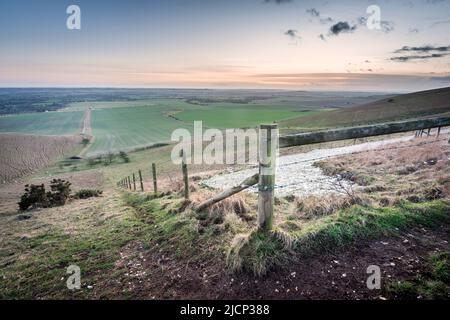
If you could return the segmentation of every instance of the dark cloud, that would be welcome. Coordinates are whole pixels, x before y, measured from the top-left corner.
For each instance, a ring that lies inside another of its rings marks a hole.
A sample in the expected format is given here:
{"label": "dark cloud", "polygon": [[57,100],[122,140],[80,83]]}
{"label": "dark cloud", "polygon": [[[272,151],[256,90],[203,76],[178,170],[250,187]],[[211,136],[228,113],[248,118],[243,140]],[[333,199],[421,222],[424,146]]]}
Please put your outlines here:
{"label": "dark cloud", "polygon": [[347,22],[343,22],[341,21],[331,26],[331,27],[329,31],[330,33],[330,35],[334,35],[336,36],[342,33],[350,33],[355,31],[357,27],[356,25],[352,26]]}
{"label": "dark cloud", "polygon": [[407,62],[413,60],[424,60],[436,58],[440,58],[445,56],[448,54],[432,54],[428,55],[416,55],[404,56],[394,57],[390,58],[390,60],[398,62]]}
{"label": "dark cloud", "polygon": [[320,34],[319,37],[320,39],[326,42],[326,39],[324,35],[322,34]]}
{"label": "dark cloud", "polygon": [[393,53],[413,52],[427,53],[432,52],[450,52],[450,46],[441,46],[437,47],[429,45],[423,45],[425,46],[412,47],[408,46],[404,46],[400,49],[397,50]]}

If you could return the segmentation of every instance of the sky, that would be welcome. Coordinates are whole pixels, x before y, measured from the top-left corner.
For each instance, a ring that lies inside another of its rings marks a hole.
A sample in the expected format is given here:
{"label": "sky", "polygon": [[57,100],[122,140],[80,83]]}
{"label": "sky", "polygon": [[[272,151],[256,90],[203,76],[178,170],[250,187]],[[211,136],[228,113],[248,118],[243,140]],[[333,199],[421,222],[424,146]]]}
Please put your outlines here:
{"label": "sky", "polygon": [[[450,0],[381,0],[377,1],[357,0],[318,1],[296,0],[133,0],[70,0],[1,0],[0,5],[0,87],[139,87],[162,88],[261,88],[300,90],[386,91],[401,91],[408,92],[450,86]],[[81,12],[81,30],[69,30],[65,22],[69,17],[65,10],[71,5],[78,5]],[[368,21],[377,20],[372,11],[367,13],[368,7],[375,5],[379,8],[379,29],[368,28]]]}

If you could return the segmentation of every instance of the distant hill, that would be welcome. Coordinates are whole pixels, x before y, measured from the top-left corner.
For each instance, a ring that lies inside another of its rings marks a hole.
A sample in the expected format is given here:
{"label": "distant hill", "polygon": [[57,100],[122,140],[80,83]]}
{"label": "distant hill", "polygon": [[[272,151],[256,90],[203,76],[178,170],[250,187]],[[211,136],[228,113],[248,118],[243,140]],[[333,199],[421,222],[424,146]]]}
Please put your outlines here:
{"label": "distant hill", "polygon": [[440,114],[450,112],[450,87],[424,91],[396,96],[357,106],[339,109],[303,117],[283,121],[279,122],[281,127],[294,128],[322,128],[344,126],[356,125],[418,117]]}

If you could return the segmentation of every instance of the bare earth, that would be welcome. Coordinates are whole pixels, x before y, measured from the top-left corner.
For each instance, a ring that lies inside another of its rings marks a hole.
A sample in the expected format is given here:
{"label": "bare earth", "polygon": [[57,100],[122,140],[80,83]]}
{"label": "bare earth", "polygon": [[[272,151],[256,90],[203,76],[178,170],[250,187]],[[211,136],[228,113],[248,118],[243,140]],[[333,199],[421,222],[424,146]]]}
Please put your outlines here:
{"label": "bare earth", "polygon": [[0,134],[0,143],[1,149],[0,164],[0,184],[16,181],[21,177],[34,173],[52,163],[58,158],[63,156],[69,151],[76,147],[81,141],[81,137],[77,136],[44,136],[20,134]]}

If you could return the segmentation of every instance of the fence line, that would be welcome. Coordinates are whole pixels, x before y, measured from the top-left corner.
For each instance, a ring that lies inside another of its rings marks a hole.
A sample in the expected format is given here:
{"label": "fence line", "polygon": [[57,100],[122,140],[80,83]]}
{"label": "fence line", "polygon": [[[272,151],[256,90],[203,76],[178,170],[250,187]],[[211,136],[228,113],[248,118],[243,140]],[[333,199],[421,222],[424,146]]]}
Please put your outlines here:
{"label": "fence line", "polygon": [[[258,225],[261,230],[267,231],[272,228],[274,201],[276,155],[278,147],[282,148],[296,146],[343,140],[354,139],[405,132],[415,131],[415,137],[422,137],[425,132],[428,138],[431,134],[431,128],[437,128],[436,140],[438,139],[441,132],[442,127],[450,126],[450,117],[434,118],[402,121],[364,126],[336,129],[279,136],[277,124],[259,125],[259,151],[266,149],[260,154],[259,161],[259,173],[248,178],[238,185],[222,192],[213,197],[201,203],[193,209],[198,212],[205,209],[210,206],[250,187],[258,183]],[[182,150],[180,154],[182,160],[181,164],[184,186],[184,198],[189,201],[189,183],[188,170],[186,162],[186,156]],[[152,163],[152,172],[154,193],[157,193],[156,163]],[[118,186],[131,188],[131,183],[130,176],[118,182]],[[141,170],[139,170],[139,174],[141,183],[141,191],[144,191]],[[133,172],[134,191],[136,190],[135,175]]]}

